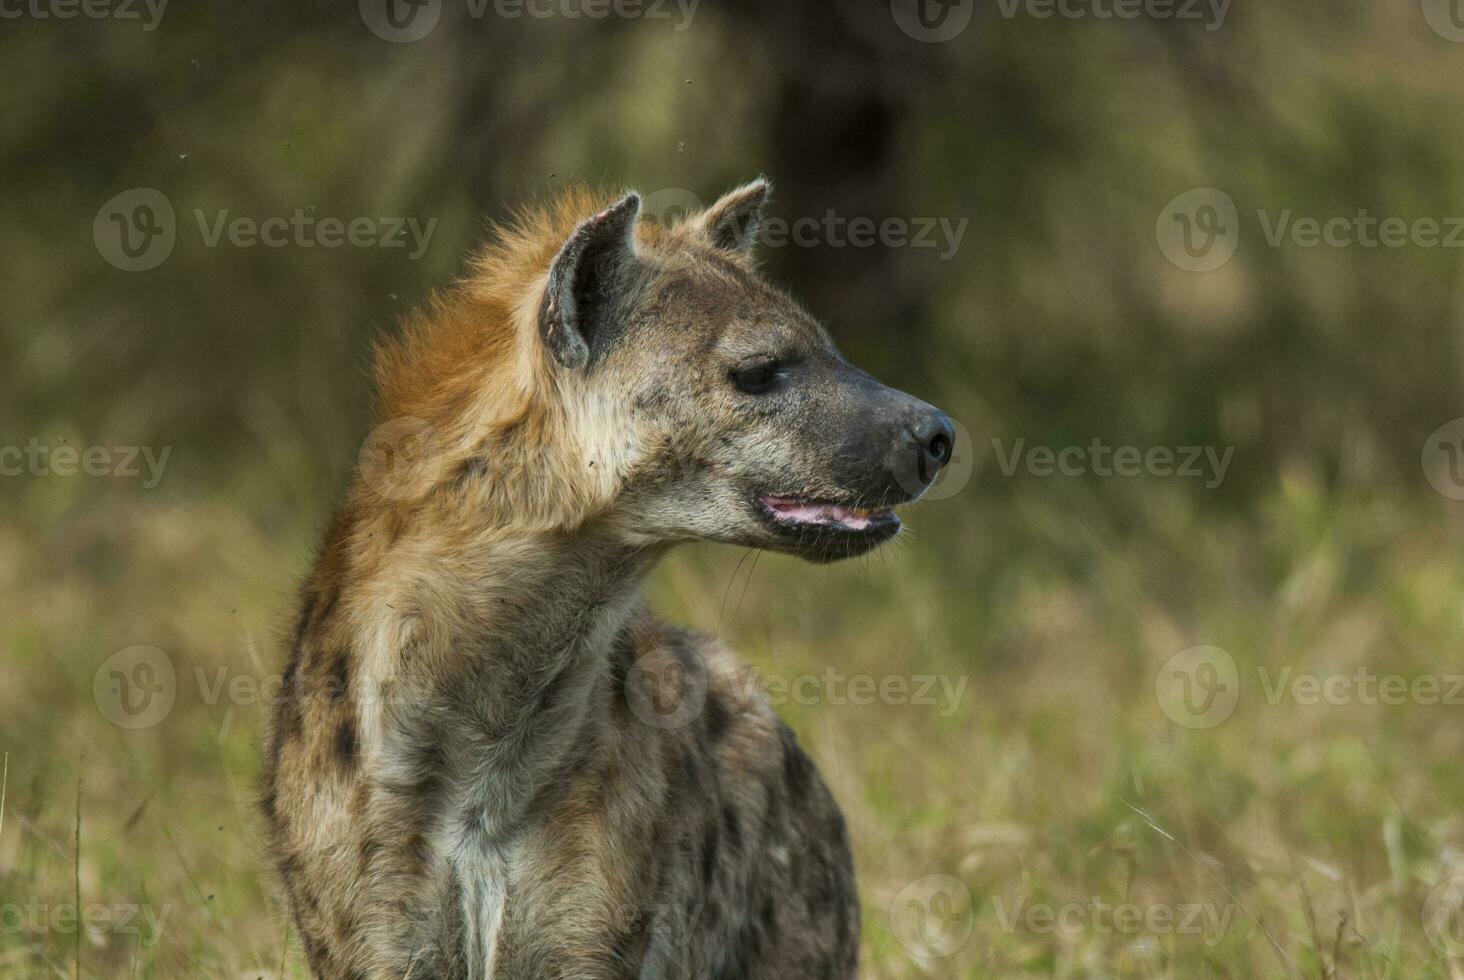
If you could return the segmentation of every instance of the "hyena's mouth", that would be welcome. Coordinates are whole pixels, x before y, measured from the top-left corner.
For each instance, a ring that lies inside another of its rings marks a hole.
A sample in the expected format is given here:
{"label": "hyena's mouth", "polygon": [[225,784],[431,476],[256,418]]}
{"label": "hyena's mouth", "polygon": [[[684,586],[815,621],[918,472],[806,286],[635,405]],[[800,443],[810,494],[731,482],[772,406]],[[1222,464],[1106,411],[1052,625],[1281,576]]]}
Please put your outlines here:
{"label": "hyena's mouth", "polygon": [[763,494],[757,498],[763,514],[778,526],[789,529],[818,529],[851,532],[874,532],[880,536],[887,536],[900,529],[900,519],[890,508],[871,508]]}

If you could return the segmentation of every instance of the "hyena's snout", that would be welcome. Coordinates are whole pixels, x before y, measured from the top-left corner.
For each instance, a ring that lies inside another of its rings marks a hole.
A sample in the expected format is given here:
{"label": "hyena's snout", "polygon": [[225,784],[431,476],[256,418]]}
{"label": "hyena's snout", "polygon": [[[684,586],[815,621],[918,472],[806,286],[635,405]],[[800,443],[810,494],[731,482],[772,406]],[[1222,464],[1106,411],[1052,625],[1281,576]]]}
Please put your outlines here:
{"label": "hyena's snout", "polygon": [[848,430],[837,456],[849,468],[843,476],[863,499],[881,504],[897,504],[917,498],[925,492],[954,455],[955,431],[951,418],[933,405],[862,375],[852,385],[855,396]]}
{"label": "hyena's snout", "polygon": [[913,424],[910,430],[911,443],[907,448],[908,455],[914,460],[913,474],[922,484],[922,490],[934,481],[937,474],[950,460],[953,452],[955,435],[953,423],[945,413],[927,406],[931,410]]}

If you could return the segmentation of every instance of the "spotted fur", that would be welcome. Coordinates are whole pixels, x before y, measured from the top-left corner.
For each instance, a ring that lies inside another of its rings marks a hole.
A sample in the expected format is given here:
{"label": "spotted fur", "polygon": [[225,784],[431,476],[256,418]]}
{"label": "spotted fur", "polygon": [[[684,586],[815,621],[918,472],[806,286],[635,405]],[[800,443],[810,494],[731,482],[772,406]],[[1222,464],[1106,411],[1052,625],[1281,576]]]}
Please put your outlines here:
{"label": "spotted fur", "polygon": [[[712,639],[659,624],[640,607],[638,590],[659,557],[677,542],[709,538],[829,560],[878,542],[782,532],[755,509],[757,489],[875,504],[916,496],[898,472],[908,414],[922,406],[846,365],[818,323],[759,276],[750,252],[768,185],[757,181],[674,229],[639,220],[636,195],[609,202],[575,191],[499,230],[464,280],[435,298],[376,354],[381,421],[305,585],[265,756],[263,811],[282,888],[312,971],[320,978],[800,978],[850,978],[856,971],[860,916],[843,817],[808,757],[763,700],[745,688],[735,656]],[[771,401],[735,391],[727,372],[762,351],[800,365],[798,384]]]}

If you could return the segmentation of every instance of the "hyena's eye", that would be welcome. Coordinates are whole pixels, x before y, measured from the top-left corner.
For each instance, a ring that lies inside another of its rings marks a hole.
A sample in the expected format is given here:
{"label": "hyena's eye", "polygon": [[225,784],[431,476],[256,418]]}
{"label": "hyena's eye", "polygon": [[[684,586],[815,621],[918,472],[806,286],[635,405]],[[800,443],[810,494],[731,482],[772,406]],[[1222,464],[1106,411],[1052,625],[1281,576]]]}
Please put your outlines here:
{"label": "hyena's eye", "polygon": [[776,362],[766,361],[735,369],[729,374],[736,387],[745,394],[764,394],[772,390],[785,375]]}

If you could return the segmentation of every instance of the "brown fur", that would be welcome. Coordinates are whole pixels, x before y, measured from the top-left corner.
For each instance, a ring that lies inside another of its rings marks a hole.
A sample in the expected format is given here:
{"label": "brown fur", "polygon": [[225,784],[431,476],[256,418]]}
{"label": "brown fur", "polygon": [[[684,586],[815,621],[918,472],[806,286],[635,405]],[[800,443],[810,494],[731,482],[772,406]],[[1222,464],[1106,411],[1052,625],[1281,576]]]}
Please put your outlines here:
{"label": "brown fur", "polygon": [[[637,587],[667,546],[698,537],[778,548],[822,560],[874,546],[872,536],[783,530],[749,503],[748,488],[871,503],[906,497],[889,475],[909,422],[871,422],[923,408],[848,367],[808,315],[760,279],[748,249],[767,186],[755,183],[674,230],[634,221],[637,199],[608,202],[577,189],[523,215],[476,256],[467,279],[434,299],[376,352],[381,424],[307,582],[266,758],[264,808],[284,889],[313,971],[320,977],[852,977],[856,965],[859,913],[842,818],[808,759],[762,701],[738,692],[736,659],[712,640],[659,625],[639,608]],[[775,401],[738,393],[728,381],[727,366],[765,346],[800,364],[800,384]],[[667,689],[702,698],[675,726],[646,711]]]}

